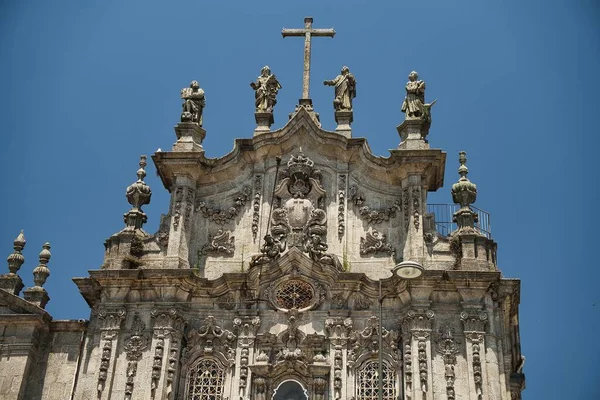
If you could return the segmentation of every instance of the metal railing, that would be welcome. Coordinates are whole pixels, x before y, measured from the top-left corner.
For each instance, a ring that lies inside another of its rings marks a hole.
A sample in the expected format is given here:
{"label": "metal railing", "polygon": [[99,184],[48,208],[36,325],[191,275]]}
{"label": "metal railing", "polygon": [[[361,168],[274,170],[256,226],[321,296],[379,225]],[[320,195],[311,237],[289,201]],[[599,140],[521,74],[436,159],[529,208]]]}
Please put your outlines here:
{"label": "metal railing", "polygon": [[[443,236],[447,236],[457,229],[457,224],[453,220],[453,214],[461,208],[458,204],[427,204],[427,213],[433,215],[436,231]],[[482,234],[491,239],[491,232],[490,213],[472,206],[471,207],[472,210],[477,213],[478,218],[478,222],[475,223],[475,228]]]}

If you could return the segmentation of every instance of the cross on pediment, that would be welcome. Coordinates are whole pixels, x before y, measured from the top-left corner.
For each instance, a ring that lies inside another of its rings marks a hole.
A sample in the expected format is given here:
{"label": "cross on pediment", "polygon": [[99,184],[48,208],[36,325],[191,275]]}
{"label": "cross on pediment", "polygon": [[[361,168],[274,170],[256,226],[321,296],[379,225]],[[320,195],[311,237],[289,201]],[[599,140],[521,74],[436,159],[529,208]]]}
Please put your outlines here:
{"label": "cross on pediment", "polygon": [[336,31],[332,28],[328,29],[313,29],[312,27],[313,17],[306,17],[304,21],[306,26],[302,29],[290,29],[282,28],[282,34],[283,38],[290,36],[300,36],[305,38],[304,53],[303,87],[301,102],[304,100],[310,101],[309,91],[310,79],[311,49],[311,39],[313,36],[318,37],[334,37]]}

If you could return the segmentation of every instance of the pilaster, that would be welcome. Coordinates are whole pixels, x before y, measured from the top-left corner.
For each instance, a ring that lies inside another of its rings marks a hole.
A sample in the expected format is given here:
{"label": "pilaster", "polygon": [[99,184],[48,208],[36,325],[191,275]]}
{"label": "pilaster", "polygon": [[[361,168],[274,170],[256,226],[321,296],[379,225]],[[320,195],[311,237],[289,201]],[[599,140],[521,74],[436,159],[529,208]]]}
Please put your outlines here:
{"label": "pilaster", "polygon": [[422,187],[422,178],[420,174],[410,174],[407,179],[403,182],[402,200],[405,234],[406,241],[404,248],[403,259],[423,263],[425,249],[425,245],[423,233],[423,218],[425,207],[425,199],[426,189]]}
{"label": "pilaster", "polygon": [[330,379],[330,388],[331,398],[335,400],[349,397],[347,389],[347,380],[348,374],[343,372],[347,369],[346,350],[349,336],[353,326],[353,322],[351,318],[335,317],[330,317],[325,320],[326,335],[329,341],[329,362],[333,367],[333,379]]}
{"label": "pilaster", "polygon": [[173,399],[178,371],[182,339],[185,322],[180,313],[174,309],[153,309],[151,312],[151,317],[153,321],[153,335],[151,348],[152,360],[152,370],[150,378],[151,395],[151,399]]}
{"label": "pilaster", "polygon": [[114,309],[101,309],[98,313],[98,320],[100,328],[100,337],[101,341],[100,345],[102,350],[97,378],[97,394],[99,400],[109,399],[111,394],[115,375],[115,369],[121,326],[126,316],[126,312],[124,308],[118,308]]}
{"label": "pilaster", "polygon": [[475,394],[475,399],[479,400],[492,399],[486,389],[488,386],[488,380],[485,360],[486,354],[485,331],[485,326],[487,322],[487,314],[483,312],[468,311],[462,311],[460,315],[463,325],[466,342],[467,369],[469,373],[468,381],[469,383],[469,393]]}
{"label": "pilaster", "polygon": [[410,310],[402,321],[403,336],[407,338],[404,343],[404,349],[405,357],[404,361],[405,371],[404,383],[405,396],[407,400],[425,400],[433,398],[432,381],[433,383],[432,368],[432,350],[431,339],[433,319],[435,315],[432,310]]}
{"label": "pilaster", "polygon": [[171,221],[167,254],[165,261],[167,268],[189,268],[189,255],[188,246],[191,238],[193,217],[195,210],[195,183],[189,176],[183,175],[175,176],[174,188],[171,200]]}

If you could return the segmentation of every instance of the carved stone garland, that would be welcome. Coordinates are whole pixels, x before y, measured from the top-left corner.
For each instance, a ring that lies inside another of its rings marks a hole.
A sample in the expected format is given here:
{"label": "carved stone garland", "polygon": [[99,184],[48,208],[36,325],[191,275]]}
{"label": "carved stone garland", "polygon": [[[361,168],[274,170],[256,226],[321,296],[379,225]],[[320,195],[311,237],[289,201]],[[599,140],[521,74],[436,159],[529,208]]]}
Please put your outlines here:
{"label": "carved stone garland", "polygon": [[235,237],[230,234],[232,233],[228,230],[224,231],[220,228],[214,236],[209,234],[209,243],[204,245],[201,250],[201,254],[205,255],[210,254],[216,254],[233,255],[235,250],[235,242],[234,244]]}
{"label": "carved stone garland", "polygon": [[386,234],[382,234],[375,230],[371,232],[366,232],[366,238],[360,238],[360,254],[365,255],[373,253],[382,253],[390,255],[394,253],[394,250],[390,243],[387,242]]}
{"label": "carved stone garland", "polygon": [[[410,310],[402,321],[403,331],[410,334],[413,339],[417,342],[419,376],[420,388],[423,393],[428,392],[428,371],[429,359],[427,353],[427,343],[430,337],[432,320],[435,314],[432,310],[420,311]],[[412,394],[412,376],[407,376],[405,380],[407,396]],[[410,388],[407,382],[411,382]]]}
{"label": "carved stone garland", "polygon": [[389,220],[396,217],[397,211],[402,209],[402,204],[400,200],[396,200],[391,207],[380,209],[373,209],[368,206],[364,205],[365,199],[364,195],[359,192],[358,188],[355,185],[350,188],[350,197],[356,207],[359,207],[359,215],[369,223],[376,224]]}
{"label": "carved stone garland", "polygon": [[260,217],[261,197],[262,189],[262,175],[256,175],[254,182],[254,192],[255,192],[252,203],[253,211],[252,230],[253,240],[256,241],[258,231],[259,227]]}
{"label": "carved stone garland", "polygon": [[487,313],[481,313],[477,315],[468,313],[464,310],[460,315],[463,324],[465,336],[470,341],[472,352],[472,364],[473,376],[475,387],[475,391],[478,399],[482,399],[483,395],[483,381],[481,357],[481,347],[484,346],[485,328],[487,321]]}
{"label": "carved stone garland", "polygon": [[232,206],[225,210],[210,206],[204,201],[201,200],[196,203],[196,210],[201,212],[204,218],[211,220],[217,224],[222,225],[232,220],[237,216],[242,208],[246,203],[252,192],[251,188],[248,186],[243,186],[242,190],[234,196],[234,201]]}
{"label": "carved stone garland", "polygon": [[254,346],[254,341],[256,337],[256,333],[260,324],[260,318],[257,316],[253,317],[241,317],[235,318],[233,322],[234,328],[238,338],[238,344],[241,349],[240,365],[239,394],[240,398],[247,398],[246,391],[248,384],[248,369],[250,348]]}
{"label": "carved stone garland", "polygon": [[109,310],[103,309],[98,312],[98,318],[100,326],[101,335],[101,339],[103,342],[101,360],[99,370],[98,383],[97,387],[98,395],[100,396],[104,389],[106,382],[111,359],[113,342],[118,336],[122,321],[125,319],[125,309],[115,309]]}
{"label": "carved stone garland", "polygon": [[408,188],[403,188],[402,195],[402,204],[404,220],[404,225],[405,231],[408,231],[409,223],[409,199]]}
{"label": "carved stone garland", "polygon": [[413,380],[412,363],[412,357],[411,340],[410,335],[405,335],[406,337],[404,341],[404,373],[405,377],[404,381],[405,385],[405,394],[406,400],[411,400],[413,391],[412,384]]}
{"label": "carved stone garland", "polygon": [[420,213],[420,206],[421,192],[420,187],[416,186],[415,185],[412,189],[413,211],[413,222],[416,230],[418,231],[420,226],[420,219],[419,221]]}
{"label": "carved stone garland", "polygon": [[333,378],[334,394],[333,399],[342,399],[342,388],[343,382],[342,378],[344,366],[343,363],[343,350],[347,345],[349,335],[352,329],[352,319],[336,317],[337,318],[327,318],[325,321],[325,327],[328,340],[329,338],[330,347],[333,347],[334,359],[334,373]]}
{"label": "carved stone garland", "polygon": [[345,231],[345,209],[346,187],[346,175],[340,174],[338,177],[338,234],[340,238],[344,235]]}
{"label": "carved stone garland", "polygon": [[181,207],[183,199],[183,194],[184,188],[182,187],[178,187],[175,192],[175,201],[173,211],[173,225],[175,230],[177,230],[179,226],[180,222],[181,214]]}
{"label": "carved stone garland", "polygon": [[148,346],[148,337],[143,333],[145,329],[145,325],[141,320],[138,315],[135,315],[131,330],[133,333],[125,340],[124,349],[128,361],[127,370],[127,377],[125,391],[125,400],[131,400],[134,387],[134,379],[136,375],[138,361],[142,358],[142,353]]}
{"label": "carved stone garland", "polygon": [[455,331],[453,327],[449,325],[445,325],[439,328],[436,348],[438,353],[442,355],[445,367],[446,388],[447,398],[449,400],[455,400],[455,394],[454,385],[455,379],[455,373],[454,368],[457,361],[456,356],[460,351],[460,342],[454,338]]}

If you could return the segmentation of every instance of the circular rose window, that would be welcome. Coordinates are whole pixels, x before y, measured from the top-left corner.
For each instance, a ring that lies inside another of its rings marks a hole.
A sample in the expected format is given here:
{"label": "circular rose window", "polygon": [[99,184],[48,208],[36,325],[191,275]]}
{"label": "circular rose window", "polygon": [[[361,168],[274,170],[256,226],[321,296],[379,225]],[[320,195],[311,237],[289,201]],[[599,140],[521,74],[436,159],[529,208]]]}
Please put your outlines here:
{"label": "circular rose window", "polygon": [[275,291],[275,302],[278,307],[285,309],[302,309],[308,307],[312,304],[314,297],[314,288],[309,284],[300,280],[289,280],[278,285]]}

